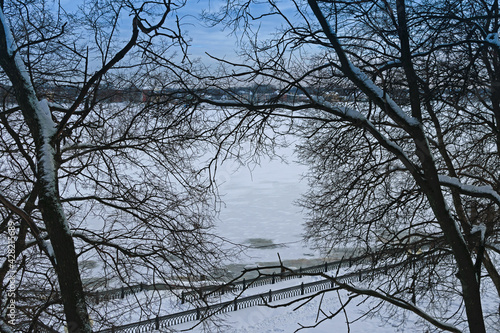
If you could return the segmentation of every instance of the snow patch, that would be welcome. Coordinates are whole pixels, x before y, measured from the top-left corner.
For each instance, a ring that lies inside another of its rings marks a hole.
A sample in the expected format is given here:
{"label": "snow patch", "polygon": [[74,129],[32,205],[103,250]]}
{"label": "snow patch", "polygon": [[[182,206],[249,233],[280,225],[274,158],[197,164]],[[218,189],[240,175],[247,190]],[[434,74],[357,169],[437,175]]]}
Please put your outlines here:
{"label": "snow patch", "polygon": [[476,234],[474,233],[480,232],[481,236],[481,243],[484,243],[486,231],[486,225],[483,223],[478,224],[480,225],[474,225],[471,230],[471,234]]}
{"label": "snow patch", "polygon": [[44,138],[50,139],[56,132],[56,126],[52,118],[50,110],[48,100],[44,99],[38,102],[39,109],[38,107],[37,112],[41,128],[41,132]]}
{"label": "snow patch", "polygon": [[55,254],[51,243],[46,241],[43,241],[43,245],[45,248],[47,252],[47,255],[52,258],[55,264],[57,264],[57,262]]}

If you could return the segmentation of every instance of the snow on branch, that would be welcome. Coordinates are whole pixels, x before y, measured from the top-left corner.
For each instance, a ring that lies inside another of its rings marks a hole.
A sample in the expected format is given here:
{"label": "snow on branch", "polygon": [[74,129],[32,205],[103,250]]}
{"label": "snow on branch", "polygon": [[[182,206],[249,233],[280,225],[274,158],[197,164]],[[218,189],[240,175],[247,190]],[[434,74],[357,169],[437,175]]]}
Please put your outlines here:
{"label": "snow on branch", "polygon": [[[21,95],[16,97],[20,104],[31,132],[33,133],[35,141],[38,141],[37,153],[39,161],[38,168],[39,177],[45,181],[45,188],[52,196],[56,196],[56,170],[54,162],[54,150],[51,144],[51,141],[56,132],[56,126],[52,118],[48,101],[46,100],[39,101],[37,97],[26,66],[19,53],[14,51],[16,46],[10,27],[1,9],[0,10],[0,16],[2,31],[6,41],[6,45],[1,45],[2,48],[7,47],[2,51],[6,53],[7,57],[1,53],[2,61],[9,63],[6,67],[2,65],[6,71],[11,81],[16,82],[18,86],[22,86]],[[8,72],[5,68],[9,68]]]}
{"label": "snow on branch", "polygon": [[480,233],[481,238],[481,244],[484,244],[487,228],[485,224],[481,222],[479,225],[474,225],[471,230],[471,234]]}
{"label": "snow on branch", "polygon": [[379,99],[389,106],[392,111],[402,120],[407,124],[411,126],[419,126],[419,121],[413,117],[406,114],[396,102],[379,87],[363,72],[357,67],[353,64],[347,58],[348,67],[352,73],[362,85],[365,89],[364,90],[368,89],[370,91]]}
{"label": "snow on branch", "polygon": [[38,107],[39,105],[38,112],[38,116],[43,136],[48,139],[51,139],[54,134],[56,130],[56,126],[52,118],[50,110],[48,100],[44,99],[38,102]]}
{"label": "snow on branch", "polygon": [[460,333],[461,331],[456,327],[441,321],[427,313],[426,311],[415,305],[405,300],[380,292],[374,290],[358,288],[338,281],[334,278],[330,277],[334,282],[342,288],[356,294],[364,295],[374,297],[385,301],[396,306],[410,311],[414,313],[432,324],[437,327],[443,330],[453,332]]}
{"label": "snow on branch", "polygon": [[[48,100],[39,101],[38,99],[26,66],[19,52],[15,52],[17,47],[10,28],[2,9],[0,7],[0,62],[2,68],[9,78],[13,85],[15,91],[16,99],[22,110],[24,118],[29,128],[35,142],[37,157],[37,176],[45,192],[44,197],[52,200],[58,197],[57,188],[57,177],[55,159],[55,152],[52,144],[52,140],[56,132],[56,127],[51,115]],[[63,211],[60,204],[56,203],[58,214],[62,217],[60,222],[65,230],[69,233],[69,227]],[[50,258],[50,249],[44,247]]]}
{"label": "snow on branch", "polygon": [[325,111],[335,115],[355,125],[359,126],[368,130],[379,143],[390,152],[397,156],[398,158],[412,174],[418,180],[421,176],[418,171],[418,168],[410,159],[401,147],[387,137],[374,126],[374,124],[361,113],[351,108],[335,105],[327,101],[322,97],[312,97],[313,101],[318,104],[317,106]]}
{"label": "snow on branch", "polygon": [[439,175],[439,180],[441,185],[458,189],[461,193],[475,197],[479,197],[488,198],[494,201],[500,206],[500,196],[492,187],[487,185],[485,186],[476,186],[472,185],[462,184],[459,179],[443,175]]}
{"label": "snow on branch", "polygon": [[387,111],[388,115],[392,117],[397,123],[407,130],[412,127],[419,127],[421,124],[417,119],[405,113],[399,105],[379,87],[363,72],[350,61],[341,45],[337,36],[323,14],[315,0],[308,0],[309,4],[320,24],[324,33],[330,42],[338,56],[341,64],[341,69],[348,78],[382,109]]}

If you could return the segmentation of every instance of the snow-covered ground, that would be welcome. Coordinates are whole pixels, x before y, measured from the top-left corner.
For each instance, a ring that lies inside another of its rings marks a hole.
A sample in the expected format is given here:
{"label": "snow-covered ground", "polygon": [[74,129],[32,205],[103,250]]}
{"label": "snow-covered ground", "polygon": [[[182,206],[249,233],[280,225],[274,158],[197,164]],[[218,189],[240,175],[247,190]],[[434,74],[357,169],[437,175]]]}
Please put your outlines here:
{"label": "snow-covered ground", "polygon": [[[403,326],[397,327],[400,323],[396,321],[391,322],[384,321],[377,317],[361,317],[367,308],[366,304],[362,302],[365,298],[359,298],[349,303],[346,307],[346,314],[350,324],[346,325],[346,316],[342,313],[332,319],[328,319],[314,327],[322,319],[326,317],[318,311],[322,309],[326,313],[336,312],[341,306],[340,300],[344,302],[348,299],[346,291],[340,291],[339,294],[332,292],[326,294],[323,298],[318,297],[300,307],[298,302],[295,306],[272,308],[259,306],[228,313],[219,317],[217,322],[221,327],[220,331],[227,333],[269,333],[282,332],[291,333],[304,326],[310,328],[304,328],[299,332],[312,333],[340,333],[347,332],[366,333],[423,332],[422,330],[411,330],[412,319]],[[205,332],[203,325],[193,326],[197,323],[192,322],[172,327],[179,331],[188,329],[190,332],[197,333]],[[294,299],[289,299],[271,303],[274,305],[287,303]],[[217,329],[213,323],[206,328],[209,332]]]}

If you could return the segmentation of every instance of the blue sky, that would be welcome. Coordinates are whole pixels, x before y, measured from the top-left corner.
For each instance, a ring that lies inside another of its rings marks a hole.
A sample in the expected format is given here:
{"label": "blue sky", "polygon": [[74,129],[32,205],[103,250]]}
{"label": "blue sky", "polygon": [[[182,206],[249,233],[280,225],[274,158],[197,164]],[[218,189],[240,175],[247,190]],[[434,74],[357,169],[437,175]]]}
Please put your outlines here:
{"label": "blue sky", "polygon": [[[199,20],[199,16],[202,10],[209,11],[213,13],[217,12],[226,1],[188,1],[187,6],[179,11],[186,14],[182,18],[184,23],[183,27],[186,31],[192,40],[190,53],[194,56],[198,56],[203,57],[206,52],[218,57],[224,57],[230,60],[234,58],[237,47],[237,37],[231,33],[231,28],[226,27],[222,24],[210,28],[206,23]],[[256,22],[252,22],[254,31],[259,31],[259,35],[262,39],[267,38],[279,28],[282,22],[275,16],[264,18]],[[268,10],[268,6],[266,3],[252,6],[252,11],[256,16]],[[284,0],[278,2],[281,8],[291,15],[293,15],[290,8],[291,1]],[[241,31],[237,31],[236,34],[241,34]]]}
{"label": "blue sky", "polygon": [[[205,62],[210,62],[209,58],[204,54],[207,52],[214,56],[231,60],[236,59],[236,52],[238,48],[237,41],[237,37],[231,33],[231,28],[225,27],[223,23],[211,28],[208,23],[204,22],[200,19],[202,11],[207,11],[211,13],[216,13],[228,1],[216,0],[187,0],[186,5],[178,10],[175,14],[179,17],[181,24],[181,28],[190,41],[190,46],[188,52],[192,59],[201,58]],[[282,25],[283,21],[277,16],[267,16],[258,21],[252,22],[254,31],[259,31],[259,39],[266,39]],[[89,0],[59,0],[63,8],[71,12],[82,6],[89,6]],[[131,33],[130,29],[131,25],[130,18],[127,13],[124,13],[119,30],[124,40],[128,39]],[[280,9],[293,19],[296,13],[296,10],[291,0],[278,0],[277,3]],[[259,5],[251,5],[252,13],[256,16],[268,11],[269,6],[267,1],[259,1]],[[175,17],[171,16],[166,25],[175,26]]]}
{"label": "blue sky", "polygon": [[215,11],[220,7],[215,5],[213,1],[204,1],[188,2],[187,6],[181,9],[179,13],[185,13],[181,18],[182,25],[181,26],[191,40],[189,52],[191,56],[198,57],[205,57],[205,52],[208,52],[217,57],[234,58],[237,40],[235,36],[231,34],[230,30],[221,25],[213,27],[209,27],[207,23],[200,20],[201,10],[210,10]]}
{"label": "blue sky", "polygon": [[[230,30],[221,25],[210,28],[207,23],[200,20],[202,11],[208,11],[214,13],[227,1],[213,0],[187,0],[185,6],[178,10],[175,14],[179,17],[182,30],[190,40],[191,38],[189,53],[194,57],[204,56],[204,52],[209,52],[219,57],[234,57],[236,46],[236,37],[230,34]],[[84,0],[59,0],[63,8],[67,11],[72,12],[76,10],[81,6],[89,10],[92,2]],[[123,38],[127,40],[131,33],[130,29],[131,25],[130,18],[127,13],[124,12],[123,18],[120,23],[119,31]],[[176,27],[175,16],[170,16],[166,23],[167,26]]]}

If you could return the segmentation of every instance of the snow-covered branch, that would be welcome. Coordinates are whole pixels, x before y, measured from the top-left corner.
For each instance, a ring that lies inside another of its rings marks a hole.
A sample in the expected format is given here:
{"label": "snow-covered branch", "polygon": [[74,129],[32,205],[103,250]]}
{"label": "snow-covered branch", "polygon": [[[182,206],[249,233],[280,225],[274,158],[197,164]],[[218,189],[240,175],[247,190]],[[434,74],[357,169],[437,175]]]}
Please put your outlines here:
{"label": "snow-covered branch", "polygon": [[439,178],[440,184],[447,187],[454,188],[458,190],[463,194],[469,195],[473,197],[478,197],[487,198],[492,200],[500,206],[500,195],[490,186],[484,185],[486,186],[479,186],[469,185],[461,183],[459,179],[443,175],[440,175]]}
{"label": "snow-covered branch", "polygon": [[377,298],[404,309],[411,311],[429,322],[435,326],[443,330],[453,332],[460,333],[463,332],[456,327],[443,322],[435,318],[426,312],[422,309],[411,303],[399,298],[394,297],[394,296],[378,292],[374,290],[358,288],[347,284],[338,282],[333,278],[336,284],[344,289],[357,294],[361,295],[365,295]]}
{"label": "snow-covered branch", "polygon": [[389,151],[395,155],[406,166],[413,176],[419,179],[420,177],[417,166],[413,163],[401,147],[389,139],[375,127],[373,123],[362,114],[352,108],[335,105],[327,101],[323,98],[312,98],[318,103],[317,108],[322,109],[339,117],[355,125],[359,126],[368,130],[379,143]]}
{"label": "snow-covered branch", "polygon": [[341,69],[348,78],[382,109],[386,110],[389,116],[392,118],[406,130],[409,131],[411,127],[416,127],[420,126],[420,122],[416,119],[405,113],[398,104],[379,87],[363,72],[350,61],[340,43],[336,34],[324,16],[316,1],[314,0],[309,0],[308,2],[329,41],[336,52],[341,64]]}

